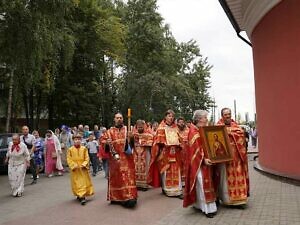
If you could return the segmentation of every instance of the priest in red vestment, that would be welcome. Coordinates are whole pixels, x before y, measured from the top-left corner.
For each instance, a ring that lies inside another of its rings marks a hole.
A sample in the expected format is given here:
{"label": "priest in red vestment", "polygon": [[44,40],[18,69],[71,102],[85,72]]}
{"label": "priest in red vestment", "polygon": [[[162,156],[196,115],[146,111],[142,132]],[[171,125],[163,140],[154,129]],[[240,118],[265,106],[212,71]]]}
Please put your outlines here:
{"label": "priest in red vestment", "polygon": [[128,142],[128,134],[127,127],[123,123],[123,117],[121,113],[116,113],[114,119],[115,126],[110,128],[106,133],[106,143],[105,150],[110,152],[115,151],[119,155],[119,159],[115,159],[114,154],[110,154],[109,163],[109,169],[108,188],[107,199],[113,203],[119,203],[127,207],[134,207],[137,202],[137,192],[135,176],[135,171],[134,158],[132,152],[133,142],[133,138]]}
{"label": "priest in red vestment", "polygon": [[219,198],[223,204],[228,205],[238,205],[242,208],[246,208],[247,198],[249,195],[249,180],[248,167],[247,152],[244,144],[245,142],[244,132],[232,118],[231,120],[231,110],[228,108],[223,108],[221,111],[222,118],[218,121],[217,125],[225,125],[229,136],[231,148],[233,156],[233,160],[228,162],[219,164],[217,175],[218,179],[219,193]]}
{"label": "priest in red vestment", "polygon": [[140,190],[146,191],[149,187],[147,183],[147,179],[150,161],[151,155],[151,148],[153,144],[153,136],[151,132],[151,130],[147,129],[147,126],[144,120],[137,120],[136,124],[133,131],[134,139],[134,150],[133,152],[135,165],[136,181],[137,188],[142,189]]}
{"label": "priest in red vestment", "polygon": [[203,126],[206,126],[208,121],[207,116],[208,115],[207,111],[201,110],[195,110],[193,117],[193,123],[191,123],[189,132],[188,137],[187,160],[186,167],[186,177],[184,198],[183,205],[184,207],[188,207],[190,205],[194,205],[194,207],[202,211],[207,217],[211,218],[215,215],[217,211],[216,200],[216,196],[213,182],[212,177],[212,163],[208,158],[203,148],[199,129]]}
{"label": "priest in red vestment", "polygon": [[[172,110],[168,110],[165,114],[165,118],[160,124],[156,132],[153,145],[151,152],[151,159],[149,173],[148,178],[148,182],[151,186],[156,187],[161,186],[163,193],[167,196],[176,196],[182,198],[182,191],[181,168],[181,142],[177,126],[175,123],[175,114]],[[159,177],[158,172],[160,175]]]}

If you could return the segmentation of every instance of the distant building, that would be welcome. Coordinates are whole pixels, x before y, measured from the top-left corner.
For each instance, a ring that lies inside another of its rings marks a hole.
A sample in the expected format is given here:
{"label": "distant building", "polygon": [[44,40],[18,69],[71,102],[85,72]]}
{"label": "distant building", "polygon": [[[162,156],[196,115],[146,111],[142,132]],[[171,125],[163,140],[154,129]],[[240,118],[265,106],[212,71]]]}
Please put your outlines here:
{"label": "distant building", "polygon": [[300,134],[300,120],[298,120],[300,109],[299,99],[300,93],[300,13],[299,15],[300,4],[300,0],[219,0],[234,28],[238,34],[242,31],[246,31],[249,40],[248,44],[252,45],[253,51],[255,83],[257,117],[259,144],[259,166],[264,170],[271,173],[288,177],[300,180],[300,168],[299,164],[300,152],[298,141]]}

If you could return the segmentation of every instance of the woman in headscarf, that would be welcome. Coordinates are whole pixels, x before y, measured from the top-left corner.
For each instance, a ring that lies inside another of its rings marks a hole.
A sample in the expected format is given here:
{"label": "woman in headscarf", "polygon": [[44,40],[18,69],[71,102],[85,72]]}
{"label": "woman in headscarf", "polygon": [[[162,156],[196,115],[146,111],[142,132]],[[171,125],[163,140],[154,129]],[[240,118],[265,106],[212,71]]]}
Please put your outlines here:
{"label": "woman in headscarf", "polygon": [[12,142],[10,142],[6,156],[6,164],[8,161],[8,176],[11,187],[12,193],[13,196],[18,197],[22,196],[24,189],[24,182],[26,171],[26,169],[29,165],[30,159],[30,155],[26,145],[25,144],[20,142],[20,138],[18,134],[14,134],[12,137]]}
{"label": "woman in headscarf", "polygon": [[47,130],[44,144],[45,166],[45,172],[48,177],[53,177],[54,173],[56,170],[59,176],[63,175],[63,168],[61,160],[61,156],[62,152],[60,143],[56,135],[50,130]]}

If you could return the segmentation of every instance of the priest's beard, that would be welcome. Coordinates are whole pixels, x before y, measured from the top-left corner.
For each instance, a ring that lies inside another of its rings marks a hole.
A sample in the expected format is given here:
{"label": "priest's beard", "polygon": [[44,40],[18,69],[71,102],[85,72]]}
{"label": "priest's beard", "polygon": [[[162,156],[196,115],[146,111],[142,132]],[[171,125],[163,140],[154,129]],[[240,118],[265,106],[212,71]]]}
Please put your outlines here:
{"label": "priest's beard", "polygon": [[226,119],[225,118],[224,123],[226,126],[230,126],[231,122],[231,119]]}
{"label": "priest's beard", "polygon": [[123,127],[123,123],[121,122],[117,122],[115,125],[115,127],[120,129],[121,128]]}
{"label": "priest's beard", "polygon": [[179,130],[182,131],[185,129],[185,125],[178,125]]}

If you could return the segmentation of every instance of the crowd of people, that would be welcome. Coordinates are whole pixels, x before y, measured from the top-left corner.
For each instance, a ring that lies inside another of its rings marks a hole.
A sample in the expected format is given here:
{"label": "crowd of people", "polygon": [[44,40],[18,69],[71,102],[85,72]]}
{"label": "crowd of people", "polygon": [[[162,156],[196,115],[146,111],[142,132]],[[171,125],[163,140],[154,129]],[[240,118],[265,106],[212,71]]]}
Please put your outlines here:
{"label": "crowd of people", "polygon": [[[50,178],[55,175],[62,176],[64,172],[68,172],[69,168],[67,161],[67,155],[68,149],[74,145],[73,136],[78,134],[87,137],[82,140],[82,145],[88,148],[89,157],[91,160],[93,167],[93,177],[103,168],[98,157],[103,158],[103,164],[106,171],[106,177],[108,177],[107,164],[106,162],[107,158],[106,154],[99,154],[98,143],[101,133],[105,133],[105,127],[99,130],[96,124],[93,131],[89,131],[89,127],[81,125],[72,129],[65,125],[62,125],[61,128],[57,128],[54,132],[47,130],[44,138],[40,137],[39,130],[34,130],[30,135],[28,126],[22,126],[22,135],[16,134],[13,135],[6,158],[7,164],[9,161],[9,178],[12,186],[18,186],[19,190],[16,192],[12,191],[14,196],[22,196],[24,183],[23,185],[22,181],[28,166],[32,180],[31,184],[36,184],[40,173],[44,172],[46,176]],[[10,167],[18,165],[18,169]],[[19,172],[12,175],[12,171]],[[16,181],[16,177],[21,180]],[[27,167],[23,168],[25,164]]]}
{"label": "crowd of people", "polygon": [[[32,184],[36,183],[40,173],[43,168],[47,177],[52,177],[56,174],[60,177],[66,170],[70,172],[72,192],[82,205],[86,205],[86,197],[93,195],[94,190],[90,175],[96,176],[99,170],[104,170],[104,175],[108,182],[107,199],[112,204],[119,204],[129,208],[133,207],[137,204],[138,196],[138,190],[146,191],[150,188],[161,188],[164,195],[170,197],[177,197],[183,200],[183,207],[193,206],[203,212],[209,218],[216,216],[218,204],[231,205],[245,209],[249,195],[249,179],[245,133],[231,117],[231,111],[228,107],[221,110],[221,117],[216,126],[225,126],[227,131],[232,160],[218,163],[212,162],[204,146],[201,128],[208,125],[208,113],[204,110],[196,110],[193,115],[192,121],[188,123],[181,117],[176,119],[174,111],[167,110],[163,119],[160,123],[148,123],[141,119],[137,120],[134,126],[125,127],[122,113],[116,113],[114,117],[114,125],[109,129],[95,125],[91,132],[88,125],[70,128],[64,125],[53,132],[48,130],[43,141],[39,136],[39,131],[33,131],[31,135],[27,126],[22,127],[22,135],[14,134],[7,154],[8,174],[13,196],[22,196],[24,189],[24,180],[27,166],[32,174]],[[223,142],[214,136],[221,147]]]}

